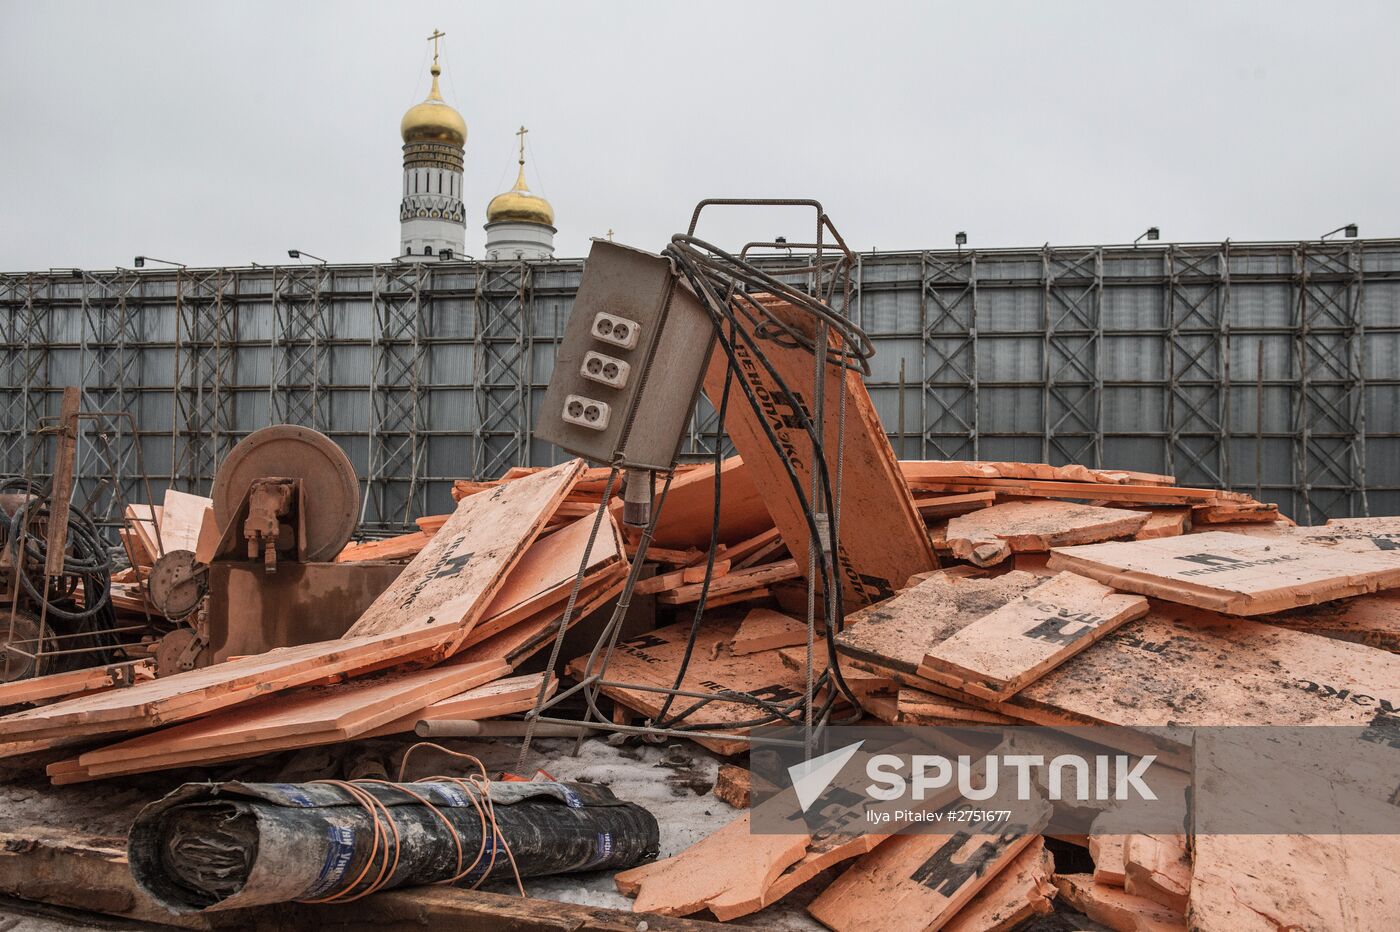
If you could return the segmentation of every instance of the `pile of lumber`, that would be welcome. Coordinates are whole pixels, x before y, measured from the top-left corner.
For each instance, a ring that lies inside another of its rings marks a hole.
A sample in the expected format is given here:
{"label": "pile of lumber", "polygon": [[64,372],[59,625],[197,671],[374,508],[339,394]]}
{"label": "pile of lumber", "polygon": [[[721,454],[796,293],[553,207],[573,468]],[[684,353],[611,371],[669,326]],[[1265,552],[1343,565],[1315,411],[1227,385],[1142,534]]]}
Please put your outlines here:
{"label": "pile of lumber", "polygon": [[[1060,726],[1365,725],[1400,686],[1400,518],[1343,519],[1301,529],[1269,506],[1240,493],[1176,486],[1169,476],[1016,463],[900,462],[900,473],[942,565],[910,576],[896,592],[846,614],[835,660],[870,721],[924,725],[1014,724]],[[669,859],[619,874],[617,884],[639,911],[733,919],[763,909],[835,865],[843,869],[807,906],[812,916],[837,931],[867,928],[876,902],[883,929],[1005,929],[1062,904],[1111,929],[1381,928],[1375,918],[1400,914],[1393,838],[1107,835],[1054,840],[1082,851],[1060,872],[1043,838],[1035,834],[863,836],[853,839],[750,835],[745,816]],[[719,615],[701,628],[684,686],[718,683],[739,691],[802,688],[807,638],[803,614],[775,595],[746,605],[747,616]],[[607,671],[610,679],[670,687],[688,621],[625,643]],[[643,719],[656,714],[661,694],[612,686],[603,690]],[[701,720],[713,732],[744,716],[745,706],[711,702]],[[696,738],[718,753],[740,753],[742,741]],[[681,573],[657,585],[659,591],[683,592],[694,580]],[[588,658],[580,657],[570,671],[583,676]],[[818,670],[830,660],[818,640]],[[956,869],[975,860],[978,872]]]}
{"label": "pile of lumber", "polygon": [[280,649],[116,689],[110,676],[61,674],[20,683],[5,703],[30,705],[0,718],[0,755],[9,756],[52,747],[74,747],[73,754],[46,767],[55,784],[236,760],[276,751],[409,731],[422,719],[473,719],[521,712],[533,706],[543,684],[541,676],[512,677],[517,666],[550,641],[581,565],[584,571],[573,619],[581,619],[619,593],[630,566],[620,533],[607,512],[595,536],[592,518],[569,517],[559,524],[555,518],[584,471],[582,461],[571,461],[463,499],[403,571],[341,639]]}

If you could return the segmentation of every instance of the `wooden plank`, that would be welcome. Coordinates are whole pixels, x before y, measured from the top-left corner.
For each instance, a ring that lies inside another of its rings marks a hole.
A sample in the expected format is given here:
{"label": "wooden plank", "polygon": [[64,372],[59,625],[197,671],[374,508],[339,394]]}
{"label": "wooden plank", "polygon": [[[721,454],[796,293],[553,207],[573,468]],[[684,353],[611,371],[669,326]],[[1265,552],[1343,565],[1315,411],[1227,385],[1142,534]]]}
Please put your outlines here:
{"label": "wooden plank", "polygon": [[931,647],[918,669],[918,675],[988,700],[1002,701],[1088,647],[1123,624],[1148,613],[1148,600],[1140,596],[1126,595],[1073,573],[1060,573]]}
{"label": "wooden plank", "polygon": [[[709,549],[714,512],[714,464],[709,462],[675,475],[658,515],[653,540],[659,547],[680,550],[694,548]],[[754,477],[754,473],[738,455],[723,461],[720,472],[721,489],[719,542],[726,544],[739,542],[759,534],[773,525]],[[615,516],[620,522],[622,504],[619,499],[612,507]]]}
{"label": "wooden plank", "polygon": [[1000,576],[983,579],[937,573],[887,601],[847,616],[845,629],[836,637],[838,648],[843,655],[868,659],[909,674],[915,674],[932,647],[968,625],[1043,583],[1040,577],[1014,571]]}
{"label": "wooden plank", "polygon": [[916,490],[958,492],[962,493],[992,490],[1006,494],[1030,497],[1151,504],[1212,504],[1218,502],[1253,502],[1247,495],[1221,490],[1135,484],[1117,484],[986,478],[923,480],[913,485]]}
{"label": "wooden plank", "polygon": [[[479,720],[531,710],[537,699],[544,673],[533,673],[496,680],[435,702],[420,710],[365,732],[361,737],[366,738],[413,731],[420,720]],[[546,695],[552,695],[557,691],[558,679],[551,677]]]}
{"label": "wooden plank", "polygon": [[1353,598],[1297,608],[1280,613],[1258,616],[1258,620],[1304,632],[1356,643],[1393,652],[1400,652],[1400,588]]}
{"label": "wooden plank", "polygon": [[1185,836],[1135,834],[1127,836],[1123,851],[1125,892],[1153,901],[1176,913],[1184,914],[1187,909],[1191,885],[1191,862]]}
{"label": "wooden plank", "polygon": [[[737,657],[719,649],[736,634],[737,621],[714,621],[701,627],[681,688],[703,693],[724,689],[773,702],[790,703],[805,689],[805,678],[786,666],[776,650]],[[607,680],[672,689],[691,625],[688,620],[620,641],[608,664]],[[743,702],[710,701],[685,720],[691,725],[705,725],[705,730],[726,731],[736,723],[759,717],[762,708]],[[602,686],[602,691],[612,699],[649,718],[658,714],[666,697],[661,693]],[[720,754],[733,754],[748,749],[747,741],[718,738],[694,738],[699,743]],[[576,679],[584,677],[588,655],[571,660],[565,672]],[[669,712],[674,715],[699,701],[677,696]]]}
{"label": "wooden plank", "polygon": [[881,932],[931,932],[944,926],[1003,869],[1009,866],[1038,835],[1009,832],[1000,834],[957,833],[950,835],[922,834],[894,835],[865,855],[814,899],[807,909],[811,915],[836,932],[861,932],[870,928],[872,910],[878,911]]}
{"label": "wooden plank", "polygon": [[1052,882],[1054,871],[1054,858],[1041,837],[1036,837],[1006,868],[1001,871],[958,912],[944,927],[944,932],[1009,932],[1037,916],[1047,916],[1054,911],[1053,900],[1057,891]]}
{"label": "wooden plank", "polygon": [[761,555],[783,546],[780,533],[777,528],[771,527],[761,533],[747,539],[726,547],[724,552],[725,558],[730,560],[734,568],[743,568],[756,562],[761,562]]}
{"label": "wooden plank", "polygon": [[1189,914],[1192,929],[1201,932],[1277,932],[1281,929],[1331,930],[1344,928],[1350,932],[1378,932],[1395,929],[1395,917],[1400,915],[1400,871],[1396,865],[1394,836],[1348,835],[1273,835],[1267,836],[1198,834],[1193,840],[1194,858]]}
{"label": "wooden plank", "polygon": [[1014,552],[1042,552],[1058,546],[1090,543],[1134,536],[1145,524],[1149,517],[1146,513],[1049,500],[1007,502],[949,519],[944,536],[954,556],[981,566],[990,566],[1002,562]]}
{"label": "wooden plank", "polygon": [[1154,540],[1095,544],[1054,550],[1049,565],[1051,569],[1072,571],[1120,589],[1234,615],[1254,615],[1361,594],[1400,585],[1400,561],[1386,554],[1329,552],[1325,549],[1276,539],[1263,539],[1228,533],[1206,533]]}
{"label": "wooden plank", "polygon": [[[567,602],[561,602],[549,608],[488,637],[470,644],[462,649],[456,659],[473,660],[505,658],[515,669],[537,651],[552,643]],[[574,612],[569,623],[572,627],[617,598],[625,585],[626,570],[618,569],[580,593]]]}
{"label": "wooden plank", "polygon": [[348,543],[336,557],[334,562],[341,563],[372,561],[392,561],[409,559],[418,555],[427,545],[432,536],[422,530],[382,539]]}
{"label": "wooden plank", "polygon": [[154,662],[148,659],[125,663],[58,673],[0,684],[0,707],[32,703],[104,689],[115,685],[119,682],[132,683],[154,677]]}
{"label": "wooden plank", "polygon": [[633,912],[672,916],[685,916],[709,907],[713,903],[743,903],[762,898],[764,891],[775,883],[785,869],[801,860],[806,853],[811,836],[797,833],[788,835],[758,834],[749,831],[749,814],[745,813],[673,857],[617,873],[614,878],[620,892],[635,896]]}
{"label": "wooden plank", "polygon": [[900,469],[906,480],[912,483],[950,478],[993,478],[1088,482],[1103,484],[1135,484],[1161,486],[1175,485],[1175,479],[1171,476],[1123,470],[1094,469],[1076,464],[1057,466],[1035,463],[974,461],[900,460]]}
{"label": "wooden plank", "polygon": [[481,625],[492,631],[502,630],[509,625],[502,622],[506,619],[518,619],[566,597],[577,575],[580,564],[584,563],[585,579],[595,576],[603,570],[620,562],[624,565],[621,536],[614,520],[607,514],[599,526],[585,564],[584,556],[594,524],[594,517],[580,518],[559,531],[532,544],[507,576],[504,583],[488,605]]}
{"label": "wooden plank", "polygon": [[180,550],[196,552],[206,509],[212,507],[212,499],[167,488],[164,496],[160,529],[161,544],[165,552]]}
{"label": "wooden plank", "polygon": [[[649,579],[639,581],[634,588],[634,595],[648,595],[678,589],[684,586],[703,583],[706,567],[702,566],[687,566],[671,572],[656,575]],[[714,564],[711,571],[712,583],[728,574],[731,561],[722,560]]]}
{"label": "wooden plank", "polygon": [[990,725],[1015,723],[1015,719],[997,712],[972,706],[958,700],[909,687],[899,687],[891,696],[878,695],[860,698],[861,707],[876,717],[891,724],[914,725],[983,724]]}
{"label": "wooden plank", "polygon": [[998,706],[1004,713],[1049,726],[1100,724],[1135,726],[1316,725],[1368,725],[1381,708],[1400,708],[1400,656],[1255,621],[1230,617],[1155,601],[1148,615],[1121,628]]}
{"label": "wooden plank", "polygon": [[[824,424],[819,426],[825,450],[835,451],[842,397],[839,379],[845,378],[846,421],[840,532],[835,555],[843,598],[850,610],[887,598],[911,575],[937,567],[937,561],[870,396],[859,373],[828,364],[824,385]],[[808,567],[809,529],[785,467],[771,447],[761,421],[734,384],[725,427],[750,468],[756,488],[799,567]],[[791,426],[791,412],[782,406],[785,395],[740,338],[734,351],[740,368],[732,377],[743,380],[773,408],[766,418],[782,445],[790,450],[801,488],[811,489],[812,446],[806,432]],[[814,359],[809,351],[767,340],[762,343],[764,355],[794,393],[809,401],[814,398]],[[815,337],[813,319],[781,301],[764,301],[766,310],[800,333]],[[712,403],[721,397],[728,370],[726,353],[712,354],[703,386]],[[746,320],[740,326],[752,338],[753,325]]]}
{"label": "wooden plank", "polygon": [[1331,519],[1325,525],[1309,527],[1296,527],[1288,530],[1285,535],[1291,540],[1329,547],[1344,551],[1369,553],[1376,552],[1392,553],[1396,561],[1400,561],[1400,517],[1384,517],[1343,519]]}
{"label": "wooden plank", "polygon": [[583,469],[583,461],[575,459],[539,473],[461,500],[452,516],[397,579],[347,632],[347,637],[401,631],[447,621],[458,629],[448,640],[448,650],[455,649],[469,633],[504,582],[508,573],[538,535],[544,524]]}
{"label": "wooden plank", "polygon": [[240,705],[233,709],[83,753],[77,759],[79,765],[94,775],[112,772],[143,772],[179,763],[234,759],[276,749],[302,747],[334,740],[345,740],[411,713],[417,713],[433,703],[507,674],[510,668],[502,661],[472,664],[449,663],[425,670],[391,671],[343,683],[311,687]]}
{"label": "wooden plank", "polygon": [[800,577],[802,573],[794,559],[732,572],[719,579],[713,581],[707,590],[703,583],[685,585],[662,592],[657,600],[666,604],[685,604],[698,601],[702,593],[708,592],[707,604],[715,605],[720,598],[745,591],[764,588],[773,583]]}
{"label": "wooden plank", "polygon": [[976,492],[963,494],[915,494],[915,503],[919,514],[927,521],[949,518],[973,512],[992,506],[996,499],[996,492]]}
{"label": "wooden plank", "polygon": [[46,577],[62,576],[67,546],[68,527],[78,440],[78,421],[81,391],[76,385],[63,388],[60,404],[58,440],[51,486],[51,499],[48,510],[47,546],[44,573]]}
{"label": "wooden plank", "polygon": [[1159,508],[1151,511],[1147,521],[1134,537],[1138,540],[1145,540],[1179,536],[1189,531],[1191,524],[1191,510],[1186,508]]}
{"label": "wooden plank", "polygon": [[[1088,916],[1091,920],[1117,932],[1184,932],[1186,925],[1184,917],[1148,900],[1130,895],[1119,887],[1094,882],[1091,874],[1055,874],[1054,882],[1062,900],[1070,907]],[[1268,925],[1269,932],[1278,932],[1278,926]]]}
{"label": "wooden plank", "polygon": [[[737,656],[779,648],[807,644],[807,628],[805,622],[769,609],[753,609],[741,620],[731,645],[731,653]],[[823,635],[819,631],[816,638],[821,639]]]}
{"label": "wooden plank", "polygon": [[205,507],[195,548],[196,562],[208,565],[215,558],[221,538],[221,534],[213,506]]}
{"label": "wooden plank", "polygon": [[1128,836],[1119,834],[1095,834],[1089,836],[1087,846],[1094,864],[1092,876],[1094,883],[1122,887],[1126,880],[1125,850]]}
{"label": "wooden plank", "polygon": [[0,717],[0,741],[44,737],[107,734],[178,722],[285,689],[293,688],[330,676],[417,657],[440,656],[443,645],[455,634],[453,625],[440,625],[387,635],[336,640],[280,649],[150,681],[127,688],[81,696]]}
{"label": "wooden plank", "polygon": [[137,536],[140,541],[140,548],[151,560],[151,566],[163,554],[159,542],[158,528],[162,520],[163,506],[136,503],[127,505],[124,511],[124,517],[128,526]]}

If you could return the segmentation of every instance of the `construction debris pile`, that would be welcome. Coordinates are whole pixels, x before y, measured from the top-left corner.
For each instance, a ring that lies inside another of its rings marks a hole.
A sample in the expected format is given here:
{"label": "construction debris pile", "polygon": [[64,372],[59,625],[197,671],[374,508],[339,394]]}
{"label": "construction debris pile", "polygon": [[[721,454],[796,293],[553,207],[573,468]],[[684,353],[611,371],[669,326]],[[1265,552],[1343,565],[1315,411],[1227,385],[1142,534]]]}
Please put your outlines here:
{"label": "construction debris pile", "polygon": [[[749,806],[747,755],[753,730],[767,724],[1068,725],[1370,725],[1400,698],[1400,518],[1357,518],[1298,528],[1274,506],[1233,491],[1178,486],[1170,476],[1074,465],[896,460],[852,357],[833,352],[814,367],[813,347],[850,342],[790,300],[762,291],[732,320],[699,376],[737,452],[663,471],[591,467],[582,459],[455,485],[455,511],[421,519],[410,534],[354,541],[317,527],[327,510],[341,523],[346,503],[317,483],[325,468],[264,470],[208,500],[171,491],[160,508],[133,506],[124,539],[133,568],[114,579],[112,601],[127,618],[163,613],[164,627],[128,650],[158,655],[159,676],[114,676],[111,667],[66,672],[0,684],[0,755],[35,762],[56,785],[231,764],[273,753],[392,736],[481,734],[488,718],[530,746],[535,729],[597,741],[689,740],[729,760],[712,791],[720,808]],[[747,812],[658,861],[655,822],[642,810],[640,837],[599,843],[596,857],[557,854],[558,870],[608,870],[637,913],[736,921],[798,896],[813,919],[834,930],[1013,929],[1059,909],[1115,930],[1381,929],[1400,915],[1400,873],[1389,836],[1075,835],[985,833],[820,835],[752,833]],[[511,851],[495,820],[516,801],[548,796],[533,812],[626,805],[602,791],[562,806],[583,784],[487,780],[472,784],[316,784],[314,805],[354,810],[362,852],[336,895],[360,895],[400,884],[510,877],[480,861],[482,852]],[[184,789],[142,820],[131,859],[145,891],[182,910],[237,906],[252,866],[216,872],[219,851],[260,849],[252,821],[219,832],[169,820],[190,800],[266,819],[312,819],[317,810],[293,790],[234,784],[229,790]],[[294,881],[245,902],[315,901],[324,849],[302,864],[293,843],[258,850]],[[459,823],[396,875],[386,827],[420,807],[415,831]],[[278,620],[279,603],[300,598],[301,628]],[[621,830],[573,824],[573,841]]]}

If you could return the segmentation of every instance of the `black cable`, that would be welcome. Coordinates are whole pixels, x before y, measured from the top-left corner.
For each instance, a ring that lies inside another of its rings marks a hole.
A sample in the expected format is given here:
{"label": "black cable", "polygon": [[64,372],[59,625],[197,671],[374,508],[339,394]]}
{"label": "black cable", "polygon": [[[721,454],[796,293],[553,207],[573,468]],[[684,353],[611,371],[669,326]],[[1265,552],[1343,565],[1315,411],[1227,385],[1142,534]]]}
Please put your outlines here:
{"label": "black cable", "polygon": [[[740,369],[732,340],[723,334],[723,325],[728,322],[731,334],[738,333],[780,390],[813,446],[813,467],[818,473],[821,490],[829,506],[833,498],[821,437],[800,402],[753,339],[738,326],[733,303],[741,297],[763,318],[755,327],[756,333],[768,322],[791,337],[789,343],[775,338],[779,345],[803,345],[815,351],[812,341],[769,313],[749,295],[737,290],[728,274],[786,298],[792,304],[809,311],[834,327],[842,339],[838,348],[830,348],[825,357],[842,368],[869,371],[865,361],[874,349],[861,329],[831,312],[828,306],[790,288],[747,263],[692,237],[677,236],[667,254],[684,274],[721,331],[718,340],[728,357],[730,374]],[[823,688],[832,683],[838,688],[830,692],[823,705],[823,718],[831,710],[839,691],[858,707],[855,698],[840,673],[834,639],[844,620],[842,600],[833,578],[834,566],[822,555],[820,579],[827,617],[824,629],[831,663],[816,684]],[[752,388],[741,377],[740,384],[771,445],[778,454],[796,494],[813,539],[818,539],[815,516],[799,477],[770,425]],[[672,725],[712,700],[703,700],[670,719]],[[834,509],[827,507],[830,536],[835,541]],[[751,697],[735,695],[735,700],[771,705]],[[716,286],[727,293],[722,301],[715,293]],[[850,352],[851,345],[861,348],[859,352]],[[801,710],[802,702],[792,707]]]}

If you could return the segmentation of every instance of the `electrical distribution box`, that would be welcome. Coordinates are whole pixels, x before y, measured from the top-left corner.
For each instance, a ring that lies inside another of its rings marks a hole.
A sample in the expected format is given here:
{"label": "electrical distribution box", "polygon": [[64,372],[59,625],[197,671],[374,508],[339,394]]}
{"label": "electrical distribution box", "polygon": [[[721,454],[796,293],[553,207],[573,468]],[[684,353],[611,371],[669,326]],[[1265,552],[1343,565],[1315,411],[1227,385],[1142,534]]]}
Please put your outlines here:
{"label": "electrical distribution box", "polygon": [[687,286],[676,278],[668,261],[660,256],[608,241],[594,240],[567,325],[557,352],[553,372],[534,431],[536,437],[593,462],[647,470],[668,470],[674,461],[695,402],[715,338],[714,321]]}

